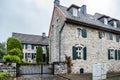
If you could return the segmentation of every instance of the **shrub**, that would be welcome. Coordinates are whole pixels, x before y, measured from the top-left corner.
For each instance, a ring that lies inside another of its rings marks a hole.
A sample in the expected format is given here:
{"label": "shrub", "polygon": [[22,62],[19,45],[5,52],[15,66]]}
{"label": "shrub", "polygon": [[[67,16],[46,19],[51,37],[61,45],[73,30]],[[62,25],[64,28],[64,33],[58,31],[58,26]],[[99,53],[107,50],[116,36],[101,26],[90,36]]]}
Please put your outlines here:
{"label": "shrub", "polygon": [[0,73],[0,79],[4,79],[8,77],[8,74],[6,73]]}
{"label": "shrub", "polygon": [[15,55],[5,55],[3,58],[5,62],[12,62],[21,63],[21,61],[19,57]]}
{"label": "shrub", "polygon": [[41,46],[38,46],[36,52],[36,62],[38,63],[42,62],[43,56],[43,51]]}
{"label": "shrub", "polygon": [[21,58],[22,56],[22,51],[20,49],[16,48],[13,49],[9,51],[8,50],[8,54],[13,55],[15,55]]}

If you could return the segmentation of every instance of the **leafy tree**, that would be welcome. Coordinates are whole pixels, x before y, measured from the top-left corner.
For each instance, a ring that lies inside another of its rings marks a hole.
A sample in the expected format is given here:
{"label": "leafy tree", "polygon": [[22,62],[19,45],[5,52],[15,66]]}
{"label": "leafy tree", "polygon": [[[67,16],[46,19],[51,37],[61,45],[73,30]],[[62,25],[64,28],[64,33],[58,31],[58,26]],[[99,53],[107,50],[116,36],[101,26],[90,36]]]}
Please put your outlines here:
{"label": "leafy tree", "polygon": [[43,56],[43,50],[41,46],[38,46],[36,52],[36,62],[38,63],[42,62]]}
{"label": "leafy tree", "polygon": [[22,45],[20,41],[16,38],[14,37],[10,37],[9,39],[8,37],[7,44],[7,52],[15,48],[17,48],[21,50],[22,52]]}
{"label": "leafy tree", "polygon": [[0,43],[0,49],[5,50],[5,42],[1,42],[3,43]]}
{"label": "leafy tree", "polygon": [[4,55],[5,55],[6,51],[5,46],[5,42],[1,42],[3,43],[0,43],[0,60],[2,60]]}
{"label": "leafy tree", "polygon": [[8,54],[3,57],[4,61],[7,61],[20,63],[22,59],[22,45],[18,39],[13,37],[9,37],[11,38],[8,38],[7,43],[7,52]]}
{"label": "leafy tree", "polygon": [[49,62],[49,48],[47,48],[46,52],[47,50],[46,55],[47,53],[46,60],[48,64]]}
{"label": "leafy tree", "polygon": [[21,58],[22,60],[22,51],[20,49],[16,48],[13,49],[8,52],[9,55],[15,55]]}
{"label": "leafy tree", "polygon": [[5,50],[0,49],[0,60],[2,60],[2,59],[5,54]]}
{"label": "leafy tree", "polygon": [[8,55],[10,54],[6,55],[3,57],[4,61],[11,62],[21,63],[20,57],[19,57],[15,55]]}

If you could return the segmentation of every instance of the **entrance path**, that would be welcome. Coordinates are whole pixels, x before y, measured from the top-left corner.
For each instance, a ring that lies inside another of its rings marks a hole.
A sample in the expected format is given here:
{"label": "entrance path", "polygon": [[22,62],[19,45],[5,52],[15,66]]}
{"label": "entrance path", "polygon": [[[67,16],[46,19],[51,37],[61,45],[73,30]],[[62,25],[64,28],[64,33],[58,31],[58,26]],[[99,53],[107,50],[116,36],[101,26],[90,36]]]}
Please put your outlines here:
{"label": "entrance path", "polygon": [[64,80],[64,79],[54,75],[50,75],[45,74],[41,75],[23,75],[19,77],[18,77],[15,79],[13,80]]}

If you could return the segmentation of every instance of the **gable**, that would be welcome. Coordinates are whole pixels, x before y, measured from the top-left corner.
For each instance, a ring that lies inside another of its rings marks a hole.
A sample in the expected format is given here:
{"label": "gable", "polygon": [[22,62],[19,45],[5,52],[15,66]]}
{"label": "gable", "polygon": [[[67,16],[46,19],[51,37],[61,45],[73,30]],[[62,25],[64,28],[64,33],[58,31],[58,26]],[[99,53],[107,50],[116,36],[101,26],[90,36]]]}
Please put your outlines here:
{"label": "gable", "polygon": [[59,6],[58,8],[55,4],[54,7],[53,11],[50,25],[49,32],[48,36],[50,36],[50,32],[52,31],[52,26],[60,26],[60,24],[66,20],[64,13],[59,9]]}

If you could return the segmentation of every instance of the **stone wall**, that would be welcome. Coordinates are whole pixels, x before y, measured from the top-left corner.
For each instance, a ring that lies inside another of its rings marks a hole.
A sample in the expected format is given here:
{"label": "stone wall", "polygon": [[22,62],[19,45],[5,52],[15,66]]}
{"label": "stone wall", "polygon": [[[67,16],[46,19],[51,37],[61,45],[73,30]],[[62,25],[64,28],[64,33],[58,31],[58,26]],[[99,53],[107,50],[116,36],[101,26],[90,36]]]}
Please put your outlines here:
{"label": "stone wall", "polygon": [[16,63],[0,63],[0,72],[4,72],[10,74],[14,76],[16,76],[16,65],[17,67]]}
{"label": "stone wall", "polygon": [[[90,73],[92,72],[92,68],[93,64],[98,63],[105,63],[107,64],[107,68],[108,72],[119,72],[120,70],[120,61],[118,60],[113,59],[109,60],[108,59],[108,49],[110,48],[119,49],[120,47],[120,43],[116,42],[116,34],[113,34],[113,40],[110,40],[107,38],[108,32],[105,32],[106,34],[105,38],[101,39],[99,39],[99,30],[94,29],[90,28],[84,26],[80,26],[71,24],[66,24],[63,30],[61,37],[61,50],[62,56],[64,56],[65,54],[72,57],[72,46],[75,46],[76,44],[83,45],[87,47],[87,60],[80,59],[74,60],[72,60],[73,65],[72,68],[72,73],[80,74],[78,73],[80,73],[80,69],[83,68],[85,73]],[[82,28],[85,27],[87,30],[87,38],[80,37],[76,37],[76,29],[78,28]],[[64,60],[64,57],[61,58],[63,59],[61,60]]]}
{"label": "stone wall", "polygon": [[50,62],[58,62],[59,60],[59,54],[60,56],[59,51],[59,35],[60,37],[59,33],[62,26],[64,22],[62,19],[61,15],[59,14],[58,9],[55,8],[57,7],[55,7],[52,18],[52,22],[50,28],[50,36],[49,34],[50,40],[49,45],[50,49],[49,47],[50,51]]}
{"label": "stone wall", "polygon": [[67,64],[66,63],[58,62],[54,62],[54,74],[63,74],[67,73]]}

